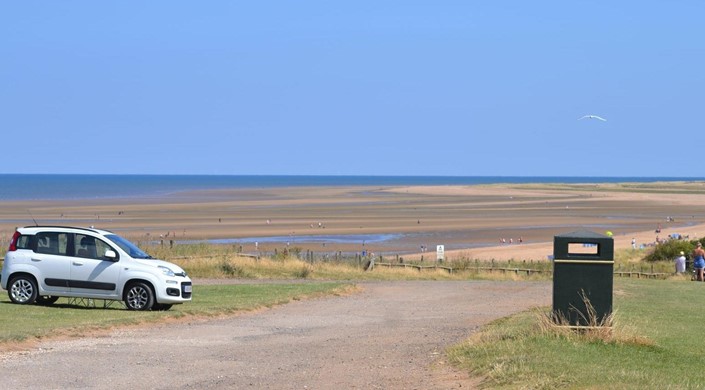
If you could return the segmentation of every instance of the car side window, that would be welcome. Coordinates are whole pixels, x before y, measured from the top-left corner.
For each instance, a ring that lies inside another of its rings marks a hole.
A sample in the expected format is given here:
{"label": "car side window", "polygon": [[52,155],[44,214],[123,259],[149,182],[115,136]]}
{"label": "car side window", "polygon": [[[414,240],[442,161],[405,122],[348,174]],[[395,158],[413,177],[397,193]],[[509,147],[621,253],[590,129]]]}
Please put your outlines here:
{"label": "car side window", "polygon": [[74,242],[75,244],[75,253],[77,257],[101,260],[110,260],[105,256],[106,250],[113,250],[108,244],[101,240],[92,236],[80,234],[76,234]]}
{"label": "car side window", "polygon": [[58,255],[67,255],[68,241],[68,233],[46,232],[40,232],[36,234],[36,248],[35,252],[38,253]]}

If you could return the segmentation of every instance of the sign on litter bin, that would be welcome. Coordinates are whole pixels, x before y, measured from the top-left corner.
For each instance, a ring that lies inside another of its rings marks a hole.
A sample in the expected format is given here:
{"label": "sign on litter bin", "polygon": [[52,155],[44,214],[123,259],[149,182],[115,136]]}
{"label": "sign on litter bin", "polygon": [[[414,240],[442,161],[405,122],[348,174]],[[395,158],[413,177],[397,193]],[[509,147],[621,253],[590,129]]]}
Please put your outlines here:
{"label": "sign on litter bin", "polygon": [[556,322],[566,325],[581,327],[590,326],[609,326],[608,319],[612,312],[614,253],[614,242],[612,237],[589,231],[583,230],[554,237],[553,271],[553,315]]}

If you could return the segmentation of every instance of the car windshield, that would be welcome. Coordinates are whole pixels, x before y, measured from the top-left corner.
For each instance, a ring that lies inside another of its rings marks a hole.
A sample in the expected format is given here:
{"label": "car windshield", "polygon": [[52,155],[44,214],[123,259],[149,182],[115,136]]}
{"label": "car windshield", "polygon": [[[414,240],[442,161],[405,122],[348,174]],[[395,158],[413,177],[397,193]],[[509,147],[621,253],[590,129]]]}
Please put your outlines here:
{"label": "car windshield", "polygon": [[138,259],[151,259],[152,257],[144,252],[140,249],[134,244],[128,240],[115,234],[107,235],[105,237],[112,241],[133,258]]}

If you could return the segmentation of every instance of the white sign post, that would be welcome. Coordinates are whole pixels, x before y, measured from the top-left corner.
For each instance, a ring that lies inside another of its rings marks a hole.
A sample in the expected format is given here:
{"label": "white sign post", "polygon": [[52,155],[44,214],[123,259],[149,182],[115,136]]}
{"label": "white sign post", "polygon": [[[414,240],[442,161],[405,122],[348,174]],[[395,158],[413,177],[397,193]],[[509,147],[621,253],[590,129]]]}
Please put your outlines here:
{"label": "white sign post", "polygon": [[438,262],[442,262],[444,259],[444,245],[437,245],[437,252],[436,250],[437,260]]}

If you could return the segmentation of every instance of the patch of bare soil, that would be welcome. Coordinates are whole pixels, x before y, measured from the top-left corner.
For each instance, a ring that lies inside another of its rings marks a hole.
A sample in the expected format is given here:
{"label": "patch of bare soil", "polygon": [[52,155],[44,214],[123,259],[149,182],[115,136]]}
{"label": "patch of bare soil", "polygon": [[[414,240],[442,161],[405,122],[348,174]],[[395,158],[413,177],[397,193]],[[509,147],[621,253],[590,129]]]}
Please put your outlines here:
{"label": "patch of bare soil", "polygon": [[398,282],[364,282],[360,293],[298,301],[278,307],[221,318],[121,328],[75,338],[40,341],[28,350],[0,352],[3,386],[10,388],[236,388],[297,389],[361,388],[368,389],[432,389],[473,388],[479,381],[450,367],[445,360],[445,348],[462,341],[486,322],[529,308],[550,303],[551,287],[549,282],[425,281]]}

